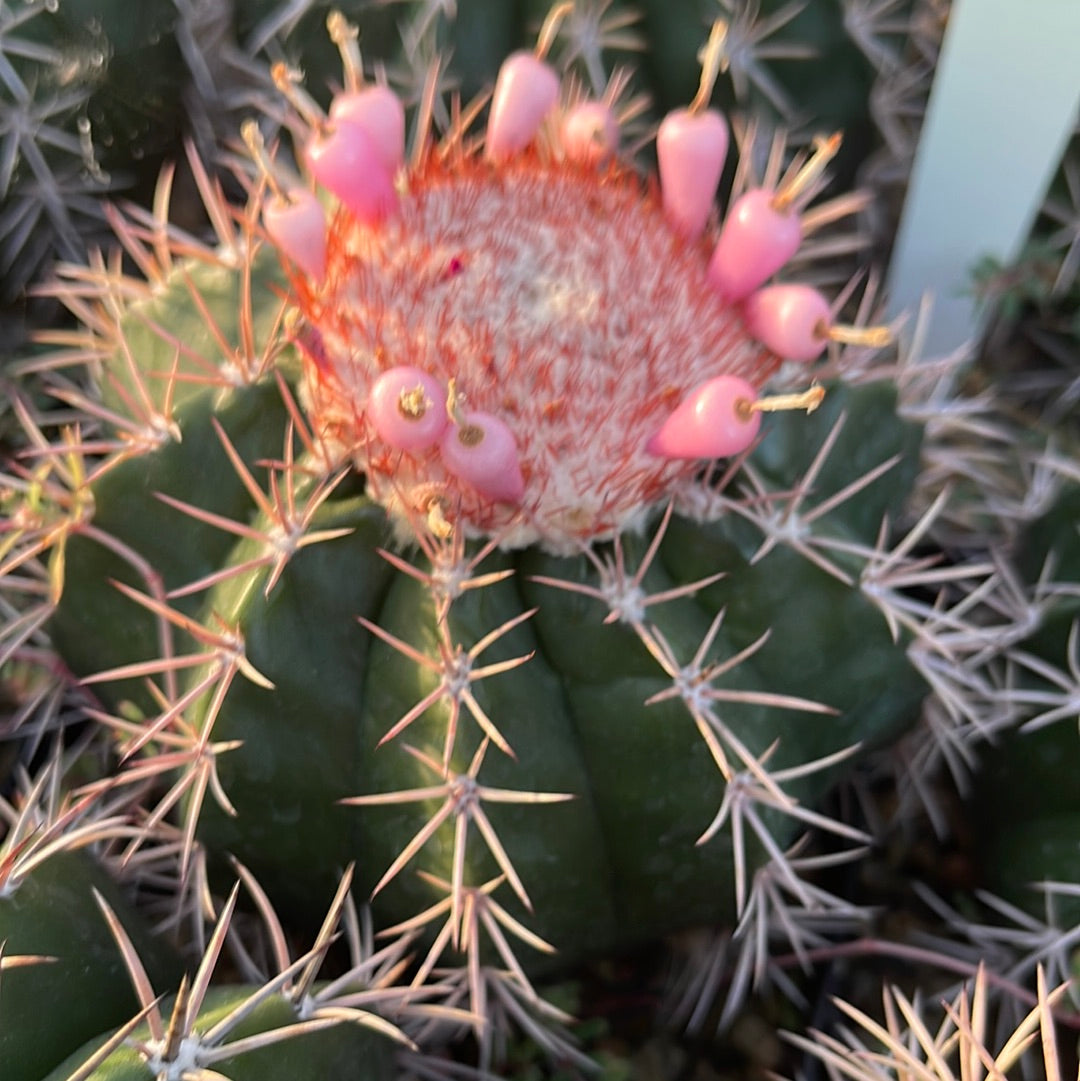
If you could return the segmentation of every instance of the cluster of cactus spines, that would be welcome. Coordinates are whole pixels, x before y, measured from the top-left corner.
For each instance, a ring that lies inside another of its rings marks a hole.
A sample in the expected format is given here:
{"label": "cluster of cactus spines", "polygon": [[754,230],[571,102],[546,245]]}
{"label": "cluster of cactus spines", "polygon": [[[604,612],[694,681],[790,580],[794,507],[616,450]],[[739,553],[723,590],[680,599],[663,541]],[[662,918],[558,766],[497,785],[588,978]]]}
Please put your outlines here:
{"label": "cluster of cactus spines", "polygon": [[[140,1007],[134,1017],[103,1040],[77,1052],[47,1076],[58,1079],[89,1077],[106,1064],[112,1076],[179,1076],[196,1071],[211,1071],[230,1078],[289,1077],[306,1070],[312,1076],[336,1076],[364,1062],[364,1076],[386,1076],[389,1050],[394,1043],[416,1049],[410,1037],[366,1007],[374,1004],[408,1018],[407,990],[398,984],[406,938],[377,951],[364,939],[355,909],[347,909],[351,871],[345,873],[311,949],[291,960],[283,928],[264,893],[243,866],[236,867],[265,922],[276,971],[268,975],[243,950],[242,936],[232,936],[248,984],[234,985],[213,981],[235,912],[241,883],[236,884],[221,908],[193,973],[183,977],[172,999],[163,1005],[141,955],[112,907],[98,895],[96,901],[122,958]],[[340,926],[349,938],[351,967],[331,980],[318,980],[327,950]],[[302,1037],[323,1032],[317,1041]]]}
{"label": "cluster of cactus spines", "polygon": [[[28,1081],[70,1077],[319,1076],[362,1057],[374,1077],[439,1069],[413,1052],[471,1031],[487,1069],[513,1031],[581,1063],[539,981],[546,970],[699,923],[727,928],[695,961],[672,1013],[691,1027],[730,1022],[752,988],[800,994],[787,969],[869,926],[870,910],[817,881],[831,866],[864,858],[878,826],[830,816],[819,802],[869,743],[945,830],[928,778],[944,761],[962,786],[985,748],[1027,721],[1060,737],[1076,713],[1076,598],[1068,522],[1078,476],[1074,453],[1035,435],[1025,446],[993,397],[961,394],[966,357],[924,362],[913,340],[883,369],[874,284],[864,290],[852,328],[836,325],[840,305],[797,283],[816,247],[801,234],[861,205],[849,197],[811,206],[836,141],[825,137],[791,155],[754,125],[734,131],[741,159],[722,223],[713,208],[728,130],[708,101],[730,25],[713,24],[697,96],[658,125],[659,179],[645,186],[622,149],[620,82],[608,76],[593,32],[626,33],[619,7],[558,5],[533,48],[507,60],[489,102],[436,101],[444,68],[432,67],[406,154],[403,111],[384,81],[367,82],[348,21],[330,22],[346,72],[327,116],[284,65],[275,70],[300,171],[245,129],[258,174],[241,209],[192,161],[217,241],[211,247],[167,224],[167,201],[113,222],[142,282],[103,257],[52,286],[83,326],[49,335],[52,352],[25,365],[64,408],[50,412],[28,395],[14,405],[27,447],[4,474],[0,577],[4,677],[28,688],[8,730],[38,780],[12,769],[19,800],[2,854],[0,1030]],[[1033,980],[1035,960],[1066,957],[1076,931],[1060,904],[1047,922],[993,898],[991,911],[1027,930],[1027,938],[965,920],[927,894],[953,939],[936,952],[945,971],[974,973],[964,946],[999,947],[1006,991]],[[38,914],[54,906],[108,955],[109,993],[70,980],[71,1000],[108,999],[108,1017],[74,1008],[63,1048],[9,1011],[54,995],[65,948]],[[271,944],[269,967],[255,963],[236,917],[238,875]],[[312,983],[340,921],[353,948],[346,976]],[[311,951],[291,962],[275,907],[301,927],[322,925]],[[192,980],[178,981],[162,930],[196,948]],[[112,893],[87,846],[133,887],[141,915]],[[1069,899],[1074,867],[1046,865],[1050,897]],[[1000,853],[988,853],[987,883],[1015,891]],[[1057,762],[1034,752],[1032,784],[1050,790]],[[426,4],[412,26],[433,37],[442,5]],[[213,976],[228,937],[241,975]],[[65,740],[43,769],[36,750],[53,729]],[[354,914],[352,877],[371,914]],[[376,952],[361,920],[389,943]],[[833,849],[807,848],[807,828]],[[819,1039],[837,1070],[843,1052]]]}
{"label": "cluster of cactus spines", "polygon": [[41,0],[37,3],[0,4],[0,263],[4,270],[3,300],[7,301],[49,257],[81,258],[83,251],[78,220],[86,215],[100,225],[101,214],[96,197],[108,189],[108,178],[98,166],[84,111],[89,91],[77,78],[65,86],[54,75],[64,59],[62,53],[33,34],[33,23],[55,7],[55,0]]}
{"label": "cluster of cactus spines", "polygon": [[882,994],[883,1020],[850,1004],[838,1004],[847,1023],[841,1036],[820,1032],[790,1036],[791,1042],[824,1067],[829,1077],[865,1081],[882,1077],[879,1062],[886,1061],[910,1076],[925,1076],[945,1081],[984,1076],[1005,1077],[1022,1070],[1024,1075],[1059,1081],[1071,1076],[1069,1052],[1063,1045],[1055,1014],[1071,989],[1068,980],[1055,986],[1040,967],[1037,976],[1037,989],[1027,1013],[1004,1033],[993,1033],[992,980],[981,965],[969,987],[963,987],[951,998],[942,1000],[939,1008],[906,996],[898,987],[887,987]]}
{"label": "cluster of cactus spines", "polygon": [[[911,544],[938,546],[952,555],[948,564],[928,555],[923,578],[940,586],[932,601],[905,596],[903,605],[921,624],[908,656],[934,689],[918,726],[900,742],[890,767],[900,773],[898,820],[909,820],[916,805],[926,812],[934,829],[944,838],[952,829],[939,777],[944,771],[965,799],[986,790],[991,777],[1021,789],[1031,764],[1043,757],[1045,784],[1073,751],[1075,734],[1064,725],[1048,758],[1033,745],[1019,752],[1013,733],[1033,717],[1039,701],[1059,704],[1058,721],[1077,716],[1069,704],[1069,640],[1075,616],[1075,566],[1071,566],[1068,518],[1053,509],[1074,502],[1077,477],[1075,452],[1065,452],[1029,426],[1019,429],[1011,413],[989,390],[971,398],[958,393],[958,384],[971,362],[959,355],[924,371],[900,376],[902,414],[926,424],[921,478],[933,487],[916,487],[918,522],[911,535]],[[1069,881],[1077,872],[1066,862],[1021,863],[992,854],[1005,821],[979,812],[987,826],[977,846],[984,883],[1016,900],[1024,893],[1035,903],[1027,883],[1043,877]],[[1029,688],[1036,678],[1025,663],[1036,643],[1043,657],[1042,678],[1054,671],[1053,690]],[[908,399],[912,379],[925,382],[917,406]],[[903,590],[911,579],[901,568],[894,581]],[[1032,550],[1031,536],[1042,536],[1037,556]]]}

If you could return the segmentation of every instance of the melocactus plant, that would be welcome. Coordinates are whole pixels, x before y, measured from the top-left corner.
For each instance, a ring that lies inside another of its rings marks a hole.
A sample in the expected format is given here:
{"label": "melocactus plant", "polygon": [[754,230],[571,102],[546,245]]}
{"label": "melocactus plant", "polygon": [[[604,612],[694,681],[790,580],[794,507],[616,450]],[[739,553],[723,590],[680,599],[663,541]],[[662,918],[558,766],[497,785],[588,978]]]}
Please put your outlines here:
{"label": "melocactus plant", "polygon": [[[28,1081],[56,1066],[55,1077],[326,1076],[346,1060],[382,1076],[392,1048],[471,1028],[486,1065],[515,1026],[561,1055],[572,1051],[552,1030],[562,1016],[537,993],[537,975],[697,924],[735,923],[743,943],[771,940],[791,905],[848,919],[853,908],[805,879],[818,867],[853,854],[868,835],[822,810],[822,799],[855,757],[909,729],[935,669],[942,612],[903,587],[976,577],[964,567],[935,578],[914,551],[941,501],[904,537],[893,532],[920,478],[920,426],[903,417],[892,382],[865,372],[866,355],[888,344],[884,328],[851,327],[790,268],[813,255],[814,234],[859,202],[816,203],[838,137],[822,136],[786,162],[779,142],[761,173],[744,157],[722,221],[715,207],[730,132],[708,103],[724,45],[720,23],[704,47],[698,96],[659,122],[654,177],[623,149],[623,79],[590,94],[549,62],[554,40],[573,7],[562,3],[544,21],[536,45],[505,60],[489,100],[442,102],[436,66],[412,122],[387,84],[366,79],[353,28],[338,14],[328,26],[343,56],[344,84],[325,114],[285,64],[275,67],[298,165],[266,147],[255,121],[242,131],[255,163],[247,206],[235,209],[194,163],[217,242],[213,247],[138,213],[118,233],[140,281],[104,257],[54,287],[82,323],[35,365],[65,409],[58,419],[17,403],[30,446],[6,478],[4,660],[23,660],[44,634],[83,689],[79,715],[90,722],[33,786],[0,859],[0,933],[18,963],[5,972],[0,1027]],[[137,998],[87,1018],[47,1064],[5,1015],[8,1000],[91,999],[94,976],[58,989],[47,959],[64,951],[37,928],[49,905],[76,912],[87,937],[126,962]],[[138,942],[138,916],[102,894],[93,862],[74,863],[75,896],[58,897],[45,869],[80,845],[95,845],[138,882],[144,908],[173,928],[193,923],[202,958],[189,982]],[[238,875],[264,926],[272,964],[260,966],[241,928],[236,974],[213,978],[239,898],[215,904]],[[338,926],[352,947],[345,975],[315,979]],[[793,847],[806,827],[831,836],[843,851],[818,857]],[[316,945],[292,960],[276,911]],[[371,907],[367,926],[348,900],[352,882]],[[796,952],[805,945],[795,920],[785,931]]]}

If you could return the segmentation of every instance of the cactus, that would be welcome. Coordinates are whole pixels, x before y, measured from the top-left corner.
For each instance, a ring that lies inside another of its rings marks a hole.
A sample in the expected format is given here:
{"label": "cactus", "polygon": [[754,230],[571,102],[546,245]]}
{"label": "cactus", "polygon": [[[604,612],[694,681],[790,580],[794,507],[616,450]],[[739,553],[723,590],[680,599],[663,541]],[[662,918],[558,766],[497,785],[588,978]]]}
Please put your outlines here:
{"label": "cactus", "polygon": [[[329,24],[345,73],[328,115],[283,63],[272,69],[293,158],[248,122],[247,203],[234,207],[194,154],[189,158],[214,232],[211,244],[169,225],[166,202],[113,220],[138,280],[114,260],[67,268],[50,288],[81,324],[43,336],[48,351],[21,366],[61,407],[20,392],[12,407],[26,446],[4,475],[0,660],[23,705],[10,726],[23,762],[6,764],[12,828],[0,854],[0,1041],[21,1080],[438,1075],[444,1043],[471,1033],[486,1071],[518,1032],[560,1060],[586,1065],[543,987],[547,978],[699,926],[727,928],[674,1012],[696,1030],[719,1011],[721,1025],[776,975],[772,952],[805,956],[867,922],[860,900],[829,893],[819,874],[864,856],[874,823],[837,812],[829,793],[884,763],[915,762],[901,778],[899,808],[953,748],[1014,728],[1037,697],[995,683],[1010,664],[1037,676],[1035,635],[1049,636],[1056,666],[1070,632],[1067,586],[1024,632],[1005,606],[1015,572],[1041,600],[1038,507],[1007,508],[970,435],[1000,437],[1000,462],[1042,463],[1057,494],[1071,473],[1037,436],[1017,448],[1014,428],[955,391],[959,364],[926,364],[874,323],[875,290],[832,300],[799,283],[848,240],[829,231],[862,200],[816,202],[838,141],[822,136],[792,155],[745,129],[725,218],[714,209],[729,133],[709,102],[729,28],[717,22],[702,51],[699,92],[656,129],[657,178],[623,148],[641,106],[568,29],[593,16],[627,45],[619,7],[555,7],[532,48],[504,61],[490,101],[438,97],[443,69],[434,66],[405,146],[402,102],[360,60],[354,27],[339,14]],[[70,951],[48,909],[62,909],[99,954],[88,985],[64,978],[73,1023],[46,1043],[36,1022]],[[444,32],[431,4],[419,6],[413,47]],[[192,974],[178,980],[170,939],[185,953]],[[982,557],[979,534],[993,534],[999,564]],[[128,885],[127,907],[97,860]],[[1068,518],[1069,495],[1046,521]]]}

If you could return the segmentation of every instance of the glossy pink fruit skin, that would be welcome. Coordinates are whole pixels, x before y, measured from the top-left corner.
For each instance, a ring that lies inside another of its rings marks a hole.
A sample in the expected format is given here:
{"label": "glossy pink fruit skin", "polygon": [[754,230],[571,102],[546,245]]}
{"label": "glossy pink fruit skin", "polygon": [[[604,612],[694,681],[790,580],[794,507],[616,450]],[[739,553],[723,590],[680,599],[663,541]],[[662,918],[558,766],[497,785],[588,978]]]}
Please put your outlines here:
{"label": "glossy pink fruit skin", "polygon": [[789,209],[777,210],[773,205],[775,193],[765,189],[752,189],[738,198],[729,210],[708,267],[709,281],[725,301],[734,302],[742,301],[788,262],[798,249],[801,242],[801,223],[798,215]]}
{"label": "glossy pink fruit skin", "polygon": [[337,95],[331,105],[329,114],[332,125],[342,121],[356,124],[364,129],[371,138],[385,167],[392,175],[403,165],[405,136],[405,112],[401,101],[390,88],[382,85],[374,85],[361,90]]}
{"label": "glossy pink fruit skin", "polygon": [[320,184],[334,195],[363,223],[373,225],[385,219],[397,207],[397,197],[391,173],[386,167],[374,140],[362,126],[348,121],[340,121],[324,133],[315,134],[305,150],[309,171]]}
{"label": "glossy pink fruit skin", "polygon": [[503,63],[498,75],[490,109],[485,144],[485,153],[490,160],[498,161],[520,152],[533,140],[547,114],[555,105],[559,96],[559,77],[552,68],[530,52],[518,52],[508,57]]}
{"label": "glossy pink fruit skin", "polygon": [[[491,414],[478,411],[466,414],[462,425],[452,425],[441,438],[440,451],[443,463],[448,471],[486,497],[498,502],[521,503],[525,488],[516,441],[512,433],[503,421]],[[462,440],[461,435],[474,427],[482,430],[483,438],[474,445]]]}
{"label": "glossy pink fruit skin", "polygon": [[[374,382],[369,393],[367,408],[368,418],[380,439],[396,449],[410,452],[426,449],[439,441],[449,424],[449,417],[445,405],[447,390],[435,377],[415,367],[399,366],[383,372]],[[413,416],[402,410],[401,395],[413,393],[419,387],[423,392],[423,415]]]}
{"label": "glossy pink fruit skin", "polygon": [[780,284],[763,288],[750,296],[744,304],[744,320],[749,333],[777,355],[794,361],[809,362],[818,358],[825,349],[827,338],[821,331],[830,325],[831,315],[829,304],[821,294],[809,286],[797,284]]}
{"label": "glossy pink fruit skin", "polygon": [[564,117],[561,132],[563,150],[569,160],[582,164],[595,165],[614,155],[617,150],[619,138],[618,124],[610,108],[602,102],[583,102],[570,109]]}
{"label": "glossy pink fruit skin", "polygon": [[752,444],[760,428],[760,414],[755,412],[744,418],[738,413],[737,404],[740,400],[752,402],[758,398],[755,388],[743,378],[723,374],[699,386],[686,397],[646,445],[648,452],[656,456],[675,459],[709,459],[727,457],[743,452]]}
{"label": "glossy pink fruit skin", "polygon": [[688,240],[697,239],[703,232],[712,208],[725,160],[729,141],[728,126],[720,113],[710,110],[695,114],[683,108],[669,113],[660,124],[657,134],[657,156],[664,212],[673,228]]}
{"label": "glossy pink fruit skin", "polygon": [[311,278],[320,281],[326,276],[326,221],[324,209],[315,194],[304,188],[294,188],[289,191],[286,198],[274,198],[267,203],[263,211],[263,222],[267,233],[276,248]]}

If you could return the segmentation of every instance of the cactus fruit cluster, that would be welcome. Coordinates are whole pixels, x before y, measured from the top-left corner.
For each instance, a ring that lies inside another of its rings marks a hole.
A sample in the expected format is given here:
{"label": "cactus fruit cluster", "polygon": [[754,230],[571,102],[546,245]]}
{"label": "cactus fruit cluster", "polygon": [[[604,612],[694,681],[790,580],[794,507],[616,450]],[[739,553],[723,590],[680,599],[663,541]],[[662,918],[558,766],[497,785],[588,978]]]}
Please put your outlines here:
{"label": "cactus fruit cluster", "polygon": [[[0,304],[20,304],[56,257],[78,261],[107,234],[100,201],[104,193],[122,193],[147,202],[157,169],[182,155],[181,140],[192,139],[207,162],[234,162],[231,146],[243,117],[257,111],[280,118],[268,67],[282,58],[298,70],[327,71],[335,52],[325,33],[327,0],[152,0],[133,13],[128,4],[98,0],[5,0],[0,6],[0,202],[0,257],[4,271]],[[879,191],[896,188],[907,175],[948,7],[946,0],[876,4],[847,0],[843,4],[757,3],[684,0],[676,11],[654,1],[635,8],[618,1],[584,6],[572,16],[559,54],[599,94],[610,69],[630,63],[620,74],[636,89],[646,88],[660,109],[673,108],[693,93],[695,56],[705,27],[719,15],[727,25],[723,78],[715,96],[720,105],[760,108],[769,123],[845,129],[844,177],[875,150],[871,168]],[[440,50],[448,45],[454,74],[441,65],[441,79],[459,85],[469,97],[489,85],[500,62],[543,19],[544,5],[536,0],[395,0],[352,0],[339,6],[360,28],[366,45],[409,106],[417,104]],[[330,89],[319,79],[311,89],[322,101]],[[876,150],[871,132],[881,132],[885,144]],[[877,200],[888,220],[892,199]],[[888,221],[874,228],[881,241]]]}
{"label": "cactus fruit cluster", "polygon": [[[757,73],[751,47],[800,13],[790,4],[762,17],[731,3],[699,29],[698,82],[638,146],[642,104],[607,54],[637,43],[622,7],[580,0],[538,12],[536,37],[503,59],[492,87],[471,98],[448,90],[439,48],[455,5],[411,4],[404,50],[423,77],[415,102],[393,90],[345,11],[324,20],[337,71],[270,67],[268,116],[244,122],[240,202],[189,153],[210,230],[201,237],[169,221],[169,173],[149,210],[112,215],[122,254],[64,266],[45,288],[76,320],[41,333],[11,403],[20,435],[0,485],[0,653],[6,698],[0,878],[0,1077],[28,1081],[443,1077],[500,1070],[512,1040],[537,1044],[554,1062],[589,1069],[547,981],[676,935],[695,944],[670,1013],[693,1029],[731,1023],[751,989],[801,995],[790,971],[860,944],[975,976],[974,956],[999,962],[997,983],[981,971],[933,1038],[900,990],[886,993],[887,1028],[844,1008],[902,1062],[909,1029],[926,1061],[979,1060],[989,1012],[1020,1035],[1050,1030],[1069,973],[1076,814],[1060,761],[1075,752],[1077,641],[1076,431],[1019,425],[991,394],[969,395],[967,358],[928,359],[879,320],[874,282],[832,290],[826,284],[854,245],[843,224],[867,204],[860,196],[823,197],[841,138],[824,133],[790,148],[762,122],[732,124],[710,101],[722,71]],[[942,772],[993,826],[976,847],[990,911],[1026,929],[1016,944],[933,893],[921,901],[949,931],[930,946],[876,941],[866,895],[835,893],[830,871],[870,864],[874,843],[915,822],[946,835]],[[792,1043],[842,1076],[862,1077],[866,1050],[807,1030]],[[1025,848],[1054,913],[1027,911],[1015,853]],[[860,46],[893,73],[900,58],[862,22]],[[1006,785],[1028,793],[1022,817],[996,795]],[[1026,1021],[1009,1017],[1027,987],[1036,1006]],[[1015,819],[1038,823],[1038,850]]]}

